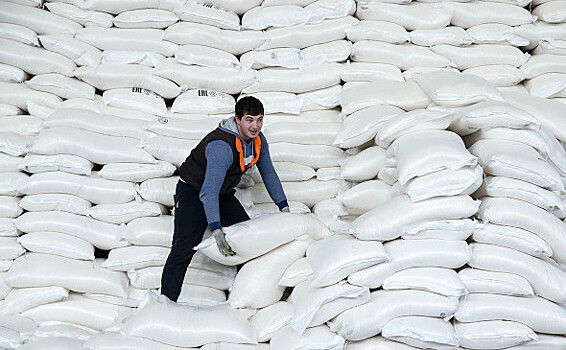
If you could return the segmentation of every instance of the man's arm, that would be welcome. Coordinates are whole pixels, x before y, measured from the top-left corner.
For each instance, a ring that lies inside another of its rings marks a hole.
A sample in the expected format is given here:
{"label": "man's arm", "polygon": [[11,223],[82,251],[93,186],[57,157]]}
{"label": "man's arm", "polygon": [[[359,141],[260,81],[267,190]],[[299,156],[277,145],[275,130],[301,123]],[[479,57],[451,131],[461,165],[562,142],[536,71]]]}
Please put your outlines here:
{"label": "man's arm", "polygon": [[219,194],[227,172],[233,161],[232,151],[229,145],[223,141],[217,140],[209,143],[206,148],[205,152],[205,156],[207,160],[207,164],[205,172],[205,178],[199,196],[204,208],[208,223],[212,232],[221,228],[219,206]]}
{"label": "man's arm", "polygon": [[279,208],[280,210],[287,208],[285,211],[288,211],[288,202],[283,189],[279,178],[275,170],[270,156],[268,143],[264,136],[262,139],[262,146],[260,156],[257,163],[258,169],[270,196],[274,202]]}

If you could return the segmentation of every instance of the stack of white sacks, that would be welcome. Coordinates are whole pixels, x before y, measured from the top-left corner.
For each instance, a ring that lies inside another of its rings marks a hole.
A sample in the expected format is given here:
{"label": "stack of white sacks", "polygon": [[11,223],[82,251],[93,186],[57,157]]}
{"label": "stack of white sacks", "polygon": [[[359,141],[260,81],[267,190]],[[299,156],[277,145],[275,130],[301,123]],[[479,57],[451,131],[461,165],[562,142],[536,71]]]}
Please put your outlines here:
{"label": "stack of white sacks", "polygon": [[[564,237],[566,230],[563,196],[566,171],[564,108],[564,1],[534,1],[530,13],[526,1],[472,2],[357,2],[345,0],[184,1],[12,0],[0,3],[0,333],[0,348],[45,349],[355,349],[558,348],[565,347],[566,315]],[[162,269],[171,245],[175,172],[192,147],[222,119],[234,113],[235,96],[256,95],[266,107],[264,132],[270,142],[270,152],[293,212],[278,214],[255,168],[243,180],[237,194],[253,220],[225,229],[237,257],[220,257],[213,240],[203,242],[190,265],[178,305],[157,296]]]}

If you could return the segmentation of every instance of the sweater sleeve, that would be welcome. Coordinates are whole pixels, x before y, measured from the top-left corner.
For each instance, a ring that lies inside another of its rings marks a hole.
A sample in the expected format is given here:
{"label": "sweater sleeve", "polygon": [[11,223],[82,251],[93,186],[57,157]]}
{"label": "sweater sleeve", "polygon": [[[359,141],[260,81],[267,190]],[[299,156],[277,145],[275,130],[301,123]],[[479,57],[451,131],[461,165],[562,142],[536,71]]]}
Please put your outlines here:
{"label": "sweater sleeve", "polygon": [[207,162],[205,173],[205,178],[200,192],[199,197],[203,205],[208,224],[209,224],[211,231],[221,228],[219,205],[219,194],[227,172],[233,161],[233,157],[231,148],[225,141],[215,140],[208,144],[205,151],[205,155]]}
{"label": "sweater sleeve", "polygon": [[274,203],[281,209],[289,205],[288,204],[287,200],[279,178],[275,170],[270,156],[268,143],[265,137],[261,134],[262,140],[262,144],[260,156],[257,163],[258,169],[268,192]]}

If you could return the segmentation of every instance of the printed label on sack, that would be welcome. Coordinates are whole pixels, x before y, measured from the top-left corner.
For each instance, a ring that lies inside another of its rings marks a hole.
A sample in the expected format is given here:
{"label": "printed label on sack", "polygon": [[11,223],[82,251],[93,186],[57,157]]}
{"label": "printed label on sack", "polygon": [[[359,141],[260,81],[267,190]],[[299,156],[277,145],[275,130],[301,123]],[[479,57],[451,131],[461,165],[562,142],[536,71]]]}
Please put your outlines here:
{"label": "printed label on sack", "polygon": [[167,124],[169,120],[168,119],[167,117],[158,117],[157,121],[161,124]]}
{"label": "printed label on sack", "polygon": [[162,97],[158,94],[150,90],[144,88],[136,87],[132,87],[132,92],[134,93],[138,93],[143,94],[148,96],[152,96],[159,99],[162,99]]}
{"label": "printed label on sack", "polygon": [[224,98],[228,98],[231,96],[225,93],[211,90],[200,89],[198,90],[197,91],[197,96],[202,97],[209,97],[216,98],[214,97]]}

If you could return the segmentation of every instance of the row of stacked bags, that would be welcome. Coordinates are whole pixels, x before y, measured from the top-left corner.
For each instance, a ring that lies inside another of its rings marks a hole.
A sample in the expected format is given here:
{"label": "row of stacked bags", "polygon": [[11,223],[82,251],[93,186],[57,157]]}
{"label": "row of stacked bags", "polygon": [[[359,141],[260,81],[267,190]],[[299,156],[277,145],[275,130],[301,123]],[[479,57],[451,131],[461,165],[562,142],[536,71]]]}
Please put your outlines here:
{"label": "row of stacked bags", "polygon": [[[566,349],[566,151],[566,0],[433,1],[273,0],[141,0],[7,0],[0,2],[0,349],[167,350],[189,348],[212,350],[272,349],[277,350],[462,349]],[[270,153],[290,204],[291,213],[279,213],[254,167],[242,179],[236,194],[252,220],[224,228],[229,243],[238,254],[232,258],[220,255],[212,238],[202,242],[189,266],[177,304],[159,295],[161,273],[171,245],[178,168],[193,147],[223,119],[233,115],[236,99],[252,94],[266,107],[263,131],[270,143]]]}

